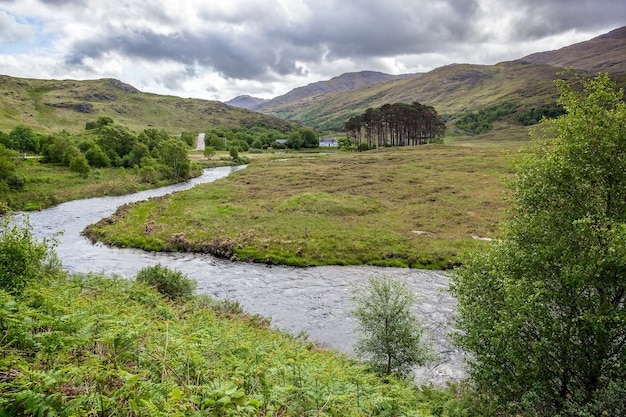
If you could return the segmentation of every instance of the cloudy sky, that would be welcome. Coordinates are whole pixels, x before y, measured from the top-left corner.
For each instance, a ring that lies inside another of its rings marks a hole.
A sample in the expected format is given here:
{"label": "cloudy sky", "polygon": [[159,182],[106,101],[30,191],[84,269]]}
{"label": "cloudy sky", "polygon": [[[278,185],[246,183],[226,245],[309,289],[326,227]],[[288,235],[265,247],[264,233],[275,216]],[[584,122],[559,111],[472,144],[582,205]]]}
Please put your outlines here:
{"label": "cloudy sky", "polygon": [[270,99],[297,87],[352,71],[375,70],[394,74],[424,72],[452,63],[491,64],[573,44],[626,25],[626,2],[619,0],[0,0],[0,74],[29,78],[74,79],[117,78],[147,92],[226,101],[243,93]]}

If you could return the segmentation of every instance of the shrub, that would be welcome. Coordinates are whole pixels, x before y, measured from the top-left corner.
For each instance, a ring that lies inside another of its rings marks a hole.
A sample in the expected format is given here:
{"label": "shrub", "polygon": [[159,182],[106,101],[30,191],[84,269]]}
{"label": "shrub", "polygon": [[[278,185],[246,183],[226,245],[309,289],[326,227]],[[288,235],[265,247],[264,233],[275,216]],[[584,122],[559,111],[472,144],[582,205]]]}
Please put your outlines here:
{"label": "shrub", "polygon": [[15,191],[23,190],[24,186],[26,182],[26,178],[24,174],[21,172],[15,172],[8,178],[7,182],[9,186],[12,190],[17,190]]}
{"label": "shrub", "polygon": [[166,267],[161,266],[161,263],[154,266],[142,268],[136,275],[136,281],[145,283],[156,288],[157,291],[173,300],[187,297],[193,294],[197,284],[195,280],[188,279],[179,271],[172,270]]}
{"label": "shrub", "polygon": [[72,159],[69,164],[69,169],[74,172],[77,172],[79,175],[86,176],[90,173],[90,167],[88,162],[84,155],[81,154],[73,158]]}
{"label": "shrub", "polygon": [[60,265],[56,256],[49,248],[47,241],[40,242],[35,239],[31,233],[29,225],[17,225],[13,218],[7,216],[2,219],[0,225],[0,289],[10,292],[19,293],[25,288],[29,281],[42,279],[51,274],[60,270]]}

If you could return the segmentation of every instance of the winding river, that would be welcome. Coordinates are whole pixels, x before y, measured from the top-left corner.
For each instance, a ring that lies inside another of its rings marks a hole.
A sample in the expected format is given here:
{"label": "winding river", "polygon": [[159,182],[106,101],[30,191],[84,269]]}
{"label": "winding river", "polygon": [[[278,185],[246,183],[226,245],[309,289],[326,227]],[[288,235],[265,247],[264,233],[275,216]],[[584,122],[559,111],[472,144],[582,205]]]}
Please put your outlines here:
{"label": "winding river", "polygon": [[457,302],[445,291],[450,281],[443,272],[398,268],[360,267],[323,267],[301,268],[285,267],[227,261],[203,254],[175,253],[154,253],[131,249],[111,248],[101,244],[92,244],[80,234],[86,226],[112,214],[122,204],[146,199],[188,189],[196,185],[218,180],[243,167],[224,167],[205,170],[202,176],[180,184],[123,196],[94,198],[69,202],[44,210],[27,214],[36,237],[55,237],[58,243],[56,251],[65,269],[77,273],[98,272],[133,277],[139,269],[159,263],[182,272],[198,281],[198,292],[207,293],[217,298],[236,300],[248,311],[270,317],[273,327],[295,334],[304,332],[321,345],[350,354],[352,350],[355,322],[350,313],[350,293],[354,285],[370,276],[381,275],[405,278],[419,295],[420,303],[416,311],[427,331],[427,337],[439,355],[439,361],[429,367],[416,370],[416,380],[421,383],[440,384],[463,377],[462,352],[451,345],[446,333]]}

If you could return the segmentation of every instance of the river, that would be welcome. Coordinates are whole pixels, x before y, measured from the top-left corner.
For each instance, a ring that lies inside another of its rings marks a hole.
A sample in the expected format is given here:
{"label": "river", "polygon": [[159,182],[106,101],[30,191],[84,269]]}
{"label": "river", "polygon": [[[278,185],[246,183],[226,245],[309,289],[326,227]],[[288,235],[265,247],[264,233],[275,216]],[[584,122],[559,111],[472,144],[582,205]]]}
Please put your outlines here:
{"label": "river", "polygon": [[295,334],[303,332],[322,346],[350,354],[355,338],[355,321],[350,314],[350,294],[353,287],[370,276],[381,275],[406,279],[417,293],[420,301],[416,311],[426,330],[427,338],[439,355],[438,362],[426,368],[416,369],[416,380],[420,383],[440,384],[463,378],[463,353],[451,344],[447,334],[450,328],[449,323],[457,302],[446,291],[450,279],[443,272],[398,268],[386,268],[365,266],[351,267],[336,266],[297,268],[227,261],[204,254],[146,252],[141,250],[112,248],[101,244],[92,244],[80,234],[86,226],[112,214],[122,204],[146,199],[188,189],[196,185],[218,180],[244,167],[222,167],[205,170],[202,176],[180,184],[123,196],[93,198],[68,202],[48,209],[27,214],[35,237],[55,237],[58,243],[56,251],[65,269],[77,273],[100,272],[132,278],[139,269],[159,263],[170,268],[178,270],[198,281],[198,292],[207,293],[217,298],[239,301],[247,311],[271,317],[273,327]]}

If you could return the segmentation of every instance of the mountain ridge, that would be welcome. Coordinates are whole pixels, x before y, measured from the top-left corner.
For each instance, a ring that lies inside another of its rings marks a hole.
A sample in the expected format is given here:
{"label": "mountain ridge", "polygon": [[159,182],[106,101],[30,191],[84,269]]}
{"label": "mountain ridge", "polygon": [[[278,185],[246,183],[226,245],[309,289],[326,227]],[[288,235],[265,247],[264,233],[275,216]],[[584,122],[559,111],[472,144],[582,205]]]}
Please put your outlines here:
{"label": "mountain ridge", "polygon": [[626,26],[624,26],[598,36],[589,40],[570,45],[556,50],[534,53],[519,59],[521,61],[551,65],[563,68],[573,67],[575,70],[591,72],[606,72],[610,74],[621,74],[626,73]]}
{"label": "mountain ridge", "polygon": [[365,70],[364,71],[352,72],[346,73],[333,77],[328,80],[317,81],[304,86],[297,87],[282,95],[269,99],[264,99],[253,97],[247,95],[239,96],[226,102],[227,104],[262,112],[264,107],[270,107],[308,98],[321,94],[336,93],[353,90],[365,86],[418,76],[421,74],[405,74],[393,75],[377,71]]}

